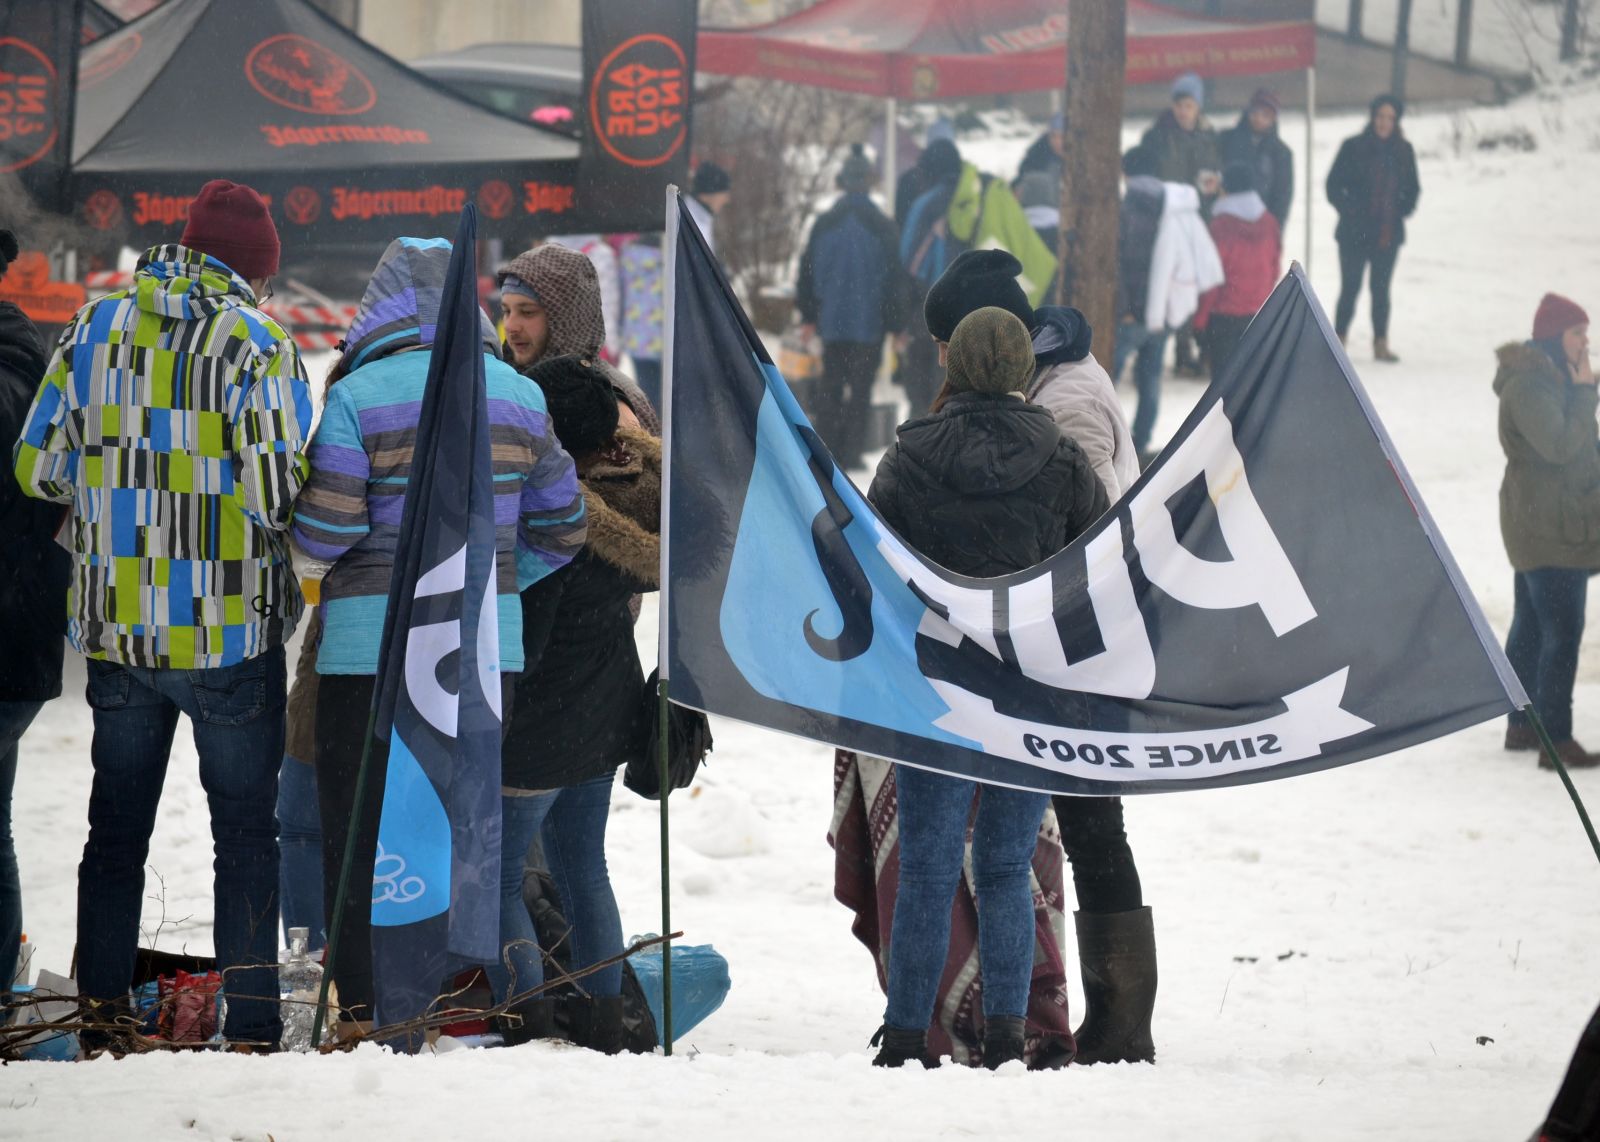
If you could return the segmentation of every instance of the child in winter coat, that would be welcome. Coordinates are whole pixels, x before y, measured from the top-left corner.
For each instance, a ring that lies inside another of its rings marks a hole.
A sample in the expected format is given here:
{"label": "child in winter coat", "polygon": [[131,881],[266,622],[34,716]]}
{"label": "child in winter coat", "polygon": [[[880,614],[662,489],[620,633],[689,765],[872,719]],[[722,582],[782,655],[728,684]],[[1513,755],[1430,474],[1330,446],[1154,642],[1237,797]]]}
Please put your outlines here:
{"label": "child in winter coat", "polygon": [[1248,162],[1229,163],[1224,172],[1224,194],[1215,204],[1209,228],[1224,270],[1225,282],[1202,295],[1194,326],[1207,338],[1213,382],[1224,375],[1245,329],[1272,291],[1281,273],[1282,240],[1279,224],[1256,189],[1255,169]]}

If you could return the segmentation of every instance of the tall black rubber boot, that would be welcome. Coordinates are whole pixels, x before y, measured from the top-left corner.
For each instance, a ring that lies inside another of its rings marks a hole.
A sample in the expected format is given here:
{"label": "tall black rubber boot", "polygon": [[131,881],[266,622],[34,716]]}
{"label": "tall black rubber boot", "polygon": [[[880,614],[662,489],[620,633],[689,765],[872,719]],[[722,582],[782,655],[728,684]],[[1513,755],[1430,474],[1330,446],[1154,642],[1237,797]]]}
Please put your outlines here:
{"label": "tall black rubber boot", "polygon": [[884,1024],[873,1036],[868,1045],[881,1048],[871,1062],[876,1067],[899,1068],[909,1061],[918,1060],[925,1069],[933,1069],[938,1065],[937,1061],[926,1058],[926,1030],[912,1031],[894,1027]]}
{"label": "tall black rubber boot", "polygon": [[1157,967],[1151,907],[1117,913],[1075,913],[1080,966],[1087,1007],[1085,1021],[1076,1033],[1077,1051],[1072,1062],[1085,1065],[1106,1062],[1154,1062],[1155,1052],[1151,1031],[1151,1020],[1157,987]]}
{"label": "tall black rubber boot", "polygon": [[609,1055],[621,1054],[624,1049],[625,1032],[623,1023],[624,1003],[622,995],[574,999],[571,1007],[573,1020],[572,1041],[580,1046]]}
{"label": "tall black rubber boot", "polygon": [[537,997],[519,1002],[497,1019],[505,1046],[514,1046],[534,1040],[561,1038],[556,1022],[557,1000],[553,998]]}
{"label": "tall black rubber boot", "polygon": [[992,1071],[1009,1062],[1023,1060],[1024,1054],[1025,1018],[1020,1016],[994,1016],[985,1019],[982,1047],[982,1066]]}

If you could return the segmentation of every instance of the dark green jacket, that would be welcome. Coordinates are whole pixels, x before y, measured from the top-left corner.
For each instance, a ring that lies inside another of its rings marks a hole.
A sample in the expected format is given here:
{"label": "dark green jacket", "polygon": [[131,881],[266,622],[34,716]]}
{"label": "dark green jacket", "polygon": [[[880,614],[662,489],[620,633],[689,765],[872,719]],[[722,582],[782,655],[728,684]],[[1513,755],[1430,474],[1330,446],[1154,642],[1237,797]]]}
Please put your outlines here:
{"label": "dark green jacket", "polygon": [[[1198,186],[1201,172],[1209,171],[1220,175],[1223,166],[1218,136],[1210,124],[1202,117],[1192,131],[1182,130],[1170,109],[1165,111],[1143,135],[1141,145],[1154,154],[1157,164],[1156,176],[1163,182],[1175,182]],[[1216,195],[1209,194],[1204,196],[1207,205]]]}
{"label": "dark green jacket", "polygon": [[1597,387],[1573,383],[1538,346],[1526,343],[1510,343],[1498,349],[1499,367],[1493,386],[1499,398],[1499,438],[1508,461],[1500,493],[1501,529],[1509,559],[1518,572],[1548,567],[1600,570],[1600,435],[1596,425]]}

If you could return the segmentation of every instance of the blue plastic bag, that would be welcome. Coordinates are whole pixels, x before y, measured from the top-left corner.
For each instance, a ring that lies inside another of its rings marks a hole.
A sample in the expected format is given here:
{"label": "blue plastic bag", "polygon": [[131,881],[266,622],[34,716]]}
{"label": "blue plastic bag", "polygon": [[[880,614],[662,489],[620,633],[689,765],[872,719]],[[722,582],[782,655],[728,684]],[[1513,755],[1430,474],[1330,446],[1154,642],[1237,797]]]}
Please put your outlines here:
{"label": "blue plastic bag", "polygon": [[[727,961],[712,945],[673,945],[671,949],[673,1012],[673,1041],[678,1040],[721,1006],[731,987]],[[663,1037],[664,1020],[661,945],[655,945],[628,957],[656,1024],[658,1041]],[[655,937],[651,935],[633,937],[630,944]]]}

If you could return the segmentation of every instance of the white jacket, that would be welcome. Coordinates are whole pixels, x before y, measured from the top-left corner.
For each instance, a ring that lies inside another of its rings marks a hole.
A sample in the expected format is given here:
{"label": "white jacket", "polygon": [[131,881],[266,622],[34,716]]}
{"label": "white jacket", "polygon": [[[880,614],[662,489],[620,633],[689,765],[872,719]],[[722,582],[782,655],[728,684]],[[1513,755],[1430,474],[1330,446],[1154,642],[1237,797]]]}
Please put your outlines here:
{"label": "white jacket", "polygon": [[1152,255],[1146,311],[1146,326],[1153,331],[1180,328],[1195,314],[1201,294],[1224,283],[1222,263],[1200,211],[1200,197],[1193,185],[1164,182],[1164,202]]}
{"label": "white jacket", "polygon": [[1091,355],[1080,361],[1059,363],[1042,369],[1026,392],[1028,401],[1048,409],[1063,434],[1074,439],[1090,461],[1112,504],[1116,503],[1139,477],[1140,469],[1126,417],[1108,374]]}

